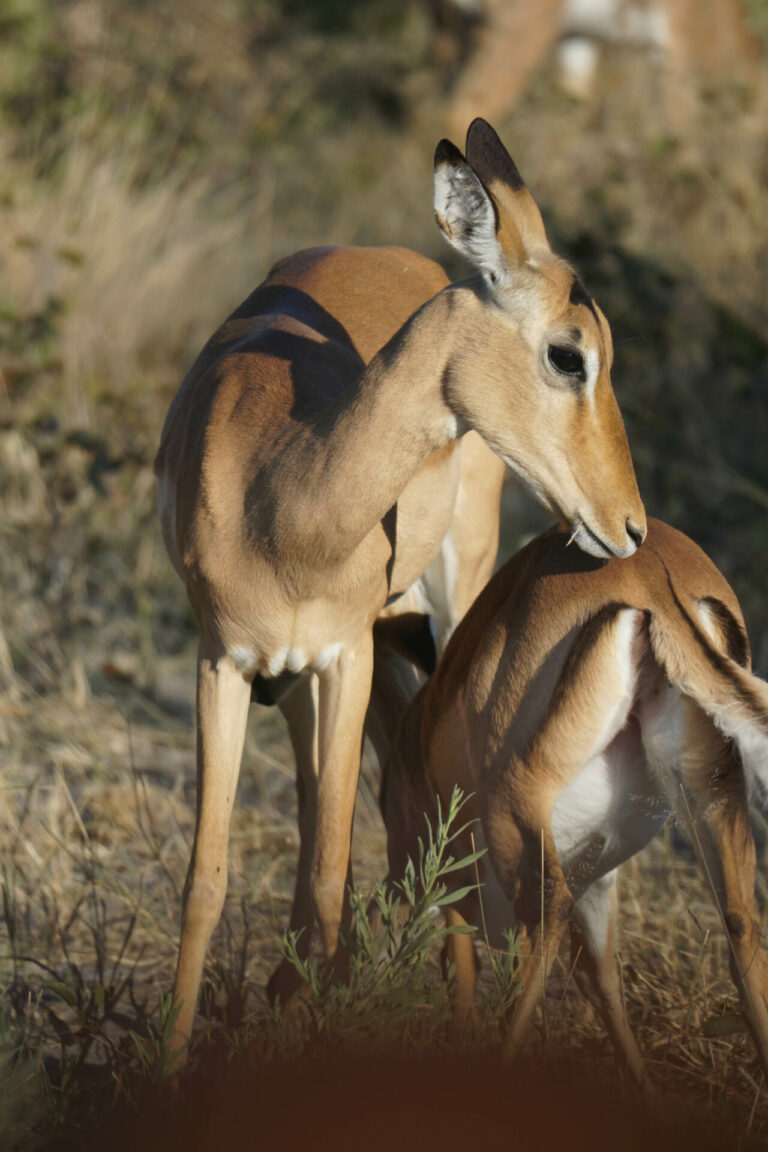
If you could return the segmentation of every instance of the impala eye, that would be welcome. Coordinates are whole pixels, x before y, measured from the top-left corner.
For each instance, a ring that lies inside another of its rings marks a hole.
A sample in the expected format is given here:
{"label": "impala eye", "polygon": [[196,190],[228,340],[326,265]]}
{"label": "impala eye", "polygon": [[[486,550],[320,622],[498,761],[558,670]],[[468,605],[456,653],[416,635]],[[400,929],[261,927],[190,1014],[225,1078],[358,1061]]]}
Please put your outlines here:
{"label": "impala eye", "polygon": [[586,377],[584,361],[580,353],[571,349],[558,346],[550,345],[548,351],[548,358],[552,367],[561,374],[571,377],[576,377],[583,381]]}

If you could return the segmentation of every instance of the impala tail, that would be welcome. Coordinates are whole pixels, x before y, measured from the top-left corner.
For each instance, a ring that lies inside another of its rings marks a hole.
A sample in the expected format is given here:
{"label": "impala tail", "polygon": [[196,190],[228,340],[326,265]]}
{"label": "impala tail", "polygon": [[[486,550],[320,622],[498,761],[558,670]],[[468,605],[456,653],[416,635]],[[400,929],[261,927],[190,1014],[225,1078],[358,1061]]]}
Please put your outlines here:
{"label": "impala tail", "polygon": [[[667,573],[676,616],[653,612],[650,622],[650,642],[654,656],[672,684],[696,703],[711,719],[725,736],[737,746],[749,783],[757,783],[761,792],[768,795],[768,684],[751,671],[748,641],[742,626],[720,600],[713,597],[693,598],[693,611],[684,604]],[[685,627],[680,629],[681,617]]]}

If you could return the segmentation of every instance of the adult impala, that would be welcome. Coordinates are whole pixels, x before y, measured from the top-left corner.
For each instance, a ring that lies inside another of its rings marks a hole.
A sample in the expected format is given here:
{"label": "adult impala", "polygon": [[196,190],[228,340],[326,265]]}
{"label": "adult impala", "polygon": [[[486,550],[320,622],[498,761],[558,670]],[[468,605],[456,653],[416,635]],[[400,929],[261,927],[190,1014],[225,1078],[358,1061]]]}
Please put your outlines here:
{"label": "adult impala", "polygon": [[[456,442],[472,428],[573,531],[578,547],[597,556],[632,556],[645,535],[645,520],[622,422],[609,377],[612,353],[609,326],[568,265],[550,251],[539,211],[494,130],[475,120],[467,137],[467,158],[445,140],[435,156],[435,211],[441,231],[478,269],[470,279],[437,292],[366,364],[356,344],[365,327],[383,258],[375,249],[368,252],[369,285],[347,274],[349,253],[313,250],[281,262],[210,340],[182,384],[167,417],[156,462],[163,536],[172,561],[183,580],[200,629],[198,664],[198,806],[194,845],[185,891],[175,997],[180,1009],[170,1046],[179,1050],[190,1035],[207,942],[219,917],[226,886],[228,829],[251,694],[280,696],[296,678],[315,673],[316,702],[305,689],[293,733],[309,759],[316,758],[319,776],[308,822],[315,835],[301,843],[310,876],[311,899],[328,961],[337,955],[363,728],[371,687],[374,621],[387,603],[411,588],[438,554],[452,518],[457,483]],[[412,253],[387,254],[389,282],[407,292]],[[393,258],[403,262],[399,280],[390,273]]]}
{"label": "adult impala", "polygon": [[[642,1080],[642,1060],[626,1019],[614,954],[616,867],[646,844],[673,812],[686,826],[712,887],[730,945],[731,971],[764,1068],[768,1072],[768,960],[760,945],[755,919],[755,853],[747,809],[747,779],[754,776],[768,784],[768,686],[749,671],[749,648],[739,605],[724,578],[694,543],[670,527],[652,519],[644,547],[626,562],[596,560],[567,547],[568,536],[559,530],[542,535],[500,570],[458,627],[433,677],[412,703],[401,728],[385,795],[391,875],[398,876],[424,829],[423,811],[434,812],[436,794],[446,803],[456,783],[472,794],[471,807],[482,820],[478,838],[489,846],[481,914],[476,891],[450,910],[453,923],[487,924],[493,943],[503,942],[503,929],[516,925],[520,935],[522,993],[514,1003],[508,1034],[508,1052],[516,1053],[570,920],[574,954],[608,1029],[635,1077]],[[463,1014],[472,1011],[476,973],[474,947],[466,934],[448,938],[458,975],[458,1007]],[[468,832],[458,852],[473,849]],[[474,881],[455,873],[456,886]]]}

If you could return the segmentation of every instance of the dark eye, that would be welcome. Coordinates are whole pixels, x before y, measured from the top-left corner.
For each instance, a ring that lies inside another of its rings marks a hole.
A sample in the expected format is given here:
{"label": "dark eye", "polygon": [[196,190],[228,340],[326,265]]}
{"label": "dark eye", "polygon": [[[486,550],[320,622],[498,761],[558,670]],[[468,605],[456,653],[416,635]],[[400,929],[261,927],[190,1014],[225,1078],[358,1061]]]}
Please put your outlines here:
{"label": "dark eye", "polygon": [[567,348],[550,345],[548,351],[548,358],[550,363],[555,370],[564,375],[584,380],[586,375],[583,357],[579,352]]}

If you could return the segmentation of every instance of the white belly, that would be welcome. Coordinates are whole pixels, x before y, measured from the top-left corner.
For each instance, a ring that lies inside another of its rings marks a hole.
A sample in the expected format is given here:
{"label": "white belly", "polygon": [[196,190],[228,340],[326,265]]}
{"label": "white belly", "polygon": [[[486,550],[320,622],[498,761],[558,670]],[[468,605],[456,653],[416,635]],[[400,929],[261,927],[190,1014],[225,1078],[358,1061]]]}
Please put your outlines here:
{"label": "white belly", "polygon": [[[551,825],[556,848],[568,883],[576,901],[595,882],[608,874],[647,844],[669,818],[670,810],[665,797],[651,775],[636,729],[630,726],[622,731],[602,754],[593,758],[558,796],[552,815]],[[483,860],[484,880],[480,893],[483,912],[478,926],[482,937],[486,934],[491,947],[504,947],[504,932],[515,924],[512,906],[501,887],[487,853]],[[482,828],[474,829],[477,848],[487,847]]]}
{"label": "white belly", "polygon": [[670,811],[665,798],[651,775],[635,729],[625,728],[603,753],[593,758],[557,798],[552,816],[552,833],[565,875],[576,899],[596,880],[606,875],[645,846],[668,819]]}

